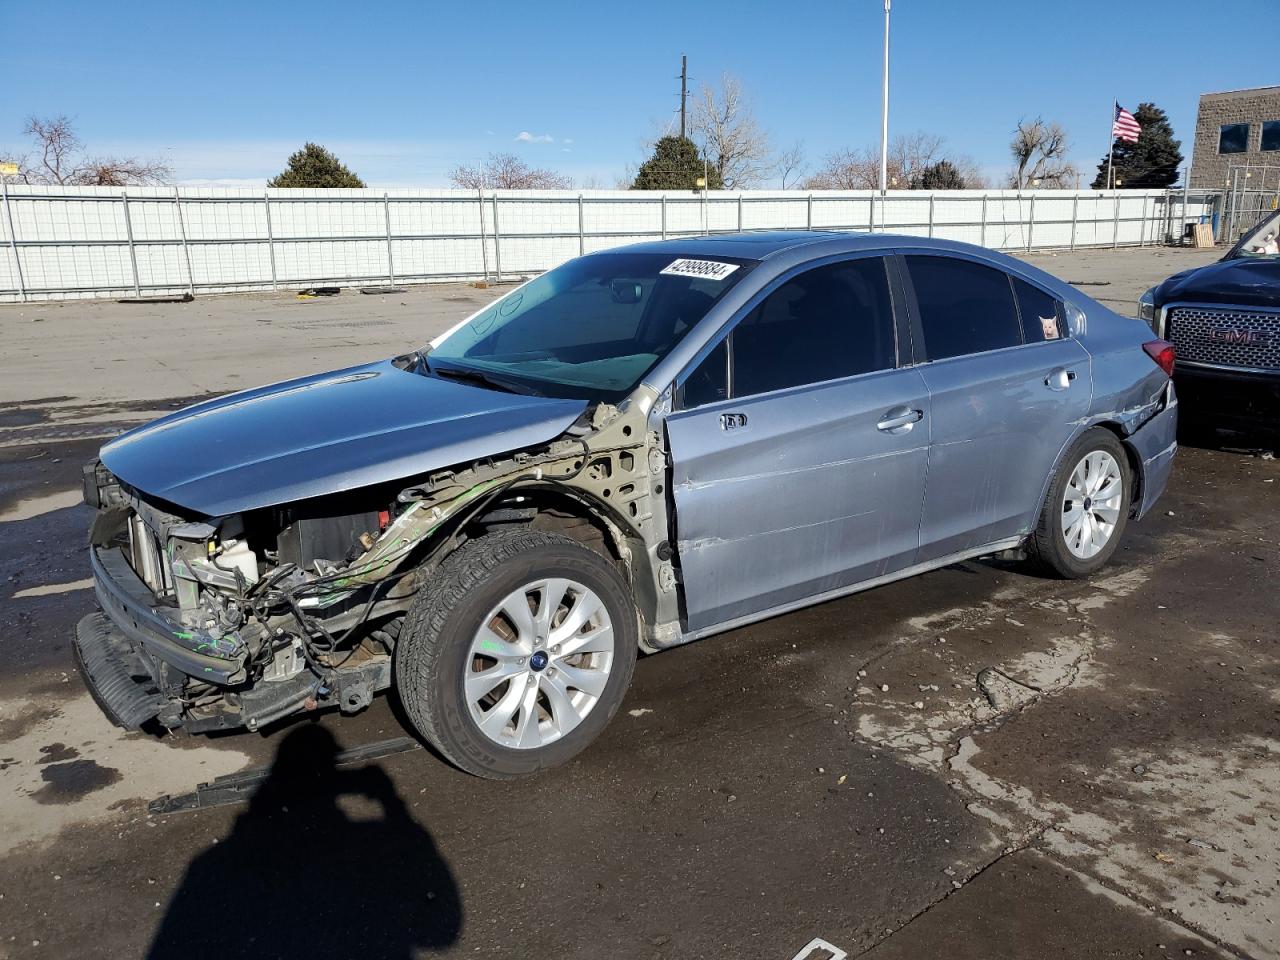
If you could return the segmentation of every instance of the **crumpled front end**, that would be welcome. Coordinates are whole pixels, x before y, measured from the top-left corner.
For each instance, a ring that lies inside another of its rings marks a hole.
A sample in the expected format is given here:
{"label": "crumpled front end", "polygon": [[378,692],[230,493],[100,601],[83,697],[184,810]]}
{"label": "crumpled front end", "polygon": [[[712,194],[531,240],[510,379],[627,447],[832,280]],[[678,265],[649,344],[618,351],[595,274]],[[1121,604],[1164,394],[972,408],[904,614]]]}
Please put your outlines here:
{"label": "crumpled front end", "polygon": [[97,510],[91,530],[90,559],[100,610],[81,621],[75,640],[76,660],[87,684],[110,719],[127,729],[149,724],[199,731],[261,726],[290,714],[331,707],[354,713],[369,705],[375,693],[390,687],[392,655],[406,611],[440,559],[467,539],[500,524],[532,522],[535,500],[553,489],[557,496],[608,501],[606,529],[619,541],[644,542],[637,525],[659,526],[649,502],[648,478],[661,472],[642,451],[639,410],[622,419],[614,408],[597,408],[558,438],[517,452],[419,476],[216,517],[195,514],[134,489],[96,461],[85,470],[85,500]]}

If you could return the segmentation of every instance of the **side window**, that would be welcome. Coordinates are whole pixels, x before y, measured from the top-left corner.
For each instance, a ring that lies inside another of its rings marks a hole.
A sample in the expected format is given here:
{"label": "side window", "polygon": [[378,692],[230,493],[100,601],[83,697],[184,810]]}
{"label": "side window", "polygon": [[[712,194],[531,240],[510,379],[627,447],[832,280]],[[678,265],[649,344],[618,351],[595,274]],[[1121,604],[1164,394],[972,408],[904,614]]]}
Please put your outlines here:
{"label": "side window", "polygon": [[884,258],[871,257],[817,267],[786,281],[737,324],[730,335],[732,397],[743,397],[808,384],[822,382],[894,367],[896,354],[892,306]]}
{"label": "side window", "polygon": [[677,405],[683,410],[723,400],[728,398],[728,339],[721,341],[717,346],[686,379],[680,388]]}
{"label": "side window", "polygon": [[952,257],[916,255],[905,258],[916,295],[928,359],[933,360],[993,350],[1022,344],[1023,338],[1008,275],[1001,270]]}
{"label": "side window", "polygon": [[1048,293],[1014,276],[1013,281],[1025,342],[1030,343],[1059,339],[1063,336],[1063,312],[1060,303]]}

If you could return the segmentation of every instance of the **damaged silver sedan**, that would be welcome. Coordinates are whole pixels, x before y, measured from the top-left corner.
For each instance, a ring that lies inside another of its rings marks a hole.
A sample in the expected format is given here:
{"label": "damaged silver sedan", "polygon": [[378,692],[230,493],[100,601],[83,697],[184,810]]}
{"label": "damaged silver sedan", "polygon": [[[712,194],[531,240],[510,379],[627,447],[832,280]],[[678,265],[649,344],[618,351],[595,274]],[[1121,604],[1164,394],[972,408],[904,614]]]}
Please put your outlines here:
{"label": "damaged silver sedan", "polygon": [[1056,576],[1087,577],[1110,559],[1129,521],[1147,513],[1165,486],[1176,447],[1172,349],[1140,322],[1123,318],[1040,270],[979,247],[907,237],[764,232],[638,245],[577,258],[514,289],[421,350],[392,359],[243,392],[182,410],[115,439],[85,471],[85,497],[96,511],[89,548],[100,610],[78,625],[77,664],[102,708],[117,724],[209,731],[262,725],[325,707],[356,712],[393,685],[416,731],[459,767],[486,777],[516,777],[568,760],[596,737],[622,702],[637,656],[978,555],[1018,556]]}

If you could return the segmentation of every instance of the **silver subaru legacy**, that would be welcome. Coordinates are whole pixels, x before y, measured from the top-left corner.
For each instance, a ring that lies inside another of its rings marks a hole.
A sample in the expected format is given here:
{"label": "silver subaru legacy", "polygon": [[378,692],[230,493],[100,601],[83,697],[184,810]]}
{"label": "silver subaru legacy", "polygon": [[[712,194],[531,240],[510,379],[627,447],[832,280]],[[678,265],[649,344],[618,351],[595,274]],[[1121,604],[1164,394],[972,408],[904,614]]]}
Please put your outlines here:
{"label": "silver subaru legacy", "polygon": [[421,349],[395,358],[238,393],[179,411],[109,442],[85,471],[85,499],[95,508],[90,551],[100,610],[79,623],[74,650],[83,677],[108,716],[125,728],[252,729],[319,708],[356,712],[393,685],[416,731],[457,766],[484,777],[515,777],[564,762],[590,744],[621,705],[637,657],[965,559],[994,554],[1021,558],[1050,576],[1084,578],[1108,562],[1124,533],[1163,493],[1177,445],[1172,347],[1139,321],[1121,317],[1041,270],[982,248],[921,238],[803,232],[715,236],[636,245],[580,257],[519,286]]}

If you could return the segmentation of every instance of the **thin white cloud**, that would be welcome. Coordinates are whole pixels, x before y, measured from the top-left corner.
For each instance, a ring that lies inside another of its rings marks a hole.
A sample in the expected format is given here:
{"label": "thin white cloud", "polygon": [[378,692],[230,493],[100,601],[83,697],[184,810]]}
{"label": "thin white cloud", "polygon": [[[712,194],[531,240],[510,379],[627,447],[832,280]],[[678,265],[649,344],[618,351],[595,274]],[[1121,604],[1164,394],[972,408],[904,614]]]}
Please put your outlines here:
{"label": "thin white cloud", "polygon": [[574,140],[571,138],[565,138],[562,142],[567,145],[570,145],[574,143]]}
{"label": "thin white cloud", "polygon": [[554,137],[548,134],[536,135],[528,131],[520,131],[513,140],[518,142],[533,143],[555,143]]}

